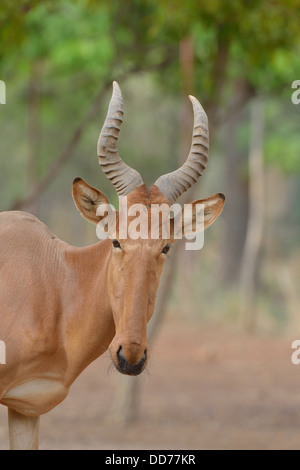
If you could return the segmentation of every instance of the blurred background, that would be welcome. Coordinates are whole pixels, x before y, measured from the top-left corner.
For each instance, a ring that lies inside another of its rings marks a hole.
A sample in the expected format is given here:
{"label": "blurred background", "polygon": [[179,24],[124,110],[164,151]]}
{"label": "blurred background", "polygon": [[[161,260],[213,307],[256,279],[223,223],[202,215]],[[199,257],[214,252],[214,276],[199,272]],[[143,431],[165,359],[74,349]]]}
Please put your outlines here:
{"label": "blurred background", "polygon": [[[82,0],[78,1],[2,0],[0,11],[0,79],[6,83],[6,104],[0,106],[0,210],[26,210],[35,214],[60,238],[73,245],[82,246],[97,242],[95,227],[80,217],[72,201],[71,187],[74,177],[79,176],[105,193],[112,204],[117,205],[116,193],[99,168],[96,145],[112,91],[112,81],[117,80],[123,92],[125,117],[119,140],[119,151],[125,161],[141,173],[146,183],[151,184],[162,174],[176,169],[187,157],[191,139],[193,119],[189,94],[196,96],[207,112],[210,126],[210,159],[205,173],[198,184],[187,193],[188,202],[222,191],[227,196],[223,214],[205,233],[204,248],[197,252],[186,252],[182,241],[168,259],[158,294],[156,314],[148,325],[152,354],[147,373],[138,378],[124,377],[111,369],[109,356],[100,357],[76,381],[67,400],[41,419],[41,447],[47,449],[124,449],[299,448],[300,420],[299,369],[291,361],[291,342],[300,337],[299,286],[300,253],[299,240],[300,216],[300,160],[299,105],[292,103],[293,82],[300,78],[299,0],[246,1],[162,0]],[[0,448],[7,448],[6,409],[0,408]]]}

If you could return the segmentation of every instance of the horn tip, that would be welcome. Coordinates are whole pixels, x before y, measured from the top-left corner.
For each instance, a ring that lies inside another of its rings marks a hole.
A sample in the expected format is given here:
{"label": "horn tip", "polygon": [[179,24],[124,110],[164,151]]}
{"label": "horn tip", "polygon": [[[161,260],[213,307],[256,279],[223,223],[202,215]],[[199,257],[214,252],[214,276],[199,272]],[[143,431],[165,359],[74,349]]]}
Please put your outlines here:
{"label": "horn tip", "polygon": [[203,109],[202,105],[201,104],[198,100],[197,98],[192,95],[189,95],[189,98],[192,104],[195,105],[201,105],[199,106]]}
{"label": "horn tip", "polygon": [[197,98],[192,95],[189,95],[189,98],[193,105],[195,105],[199,107],[200,107],[201,111],[203,111],[205,113],[203,106],[201,104]]}
{"label": "horn tip", "polygon": [[119,84],[115,81],[113,81],[113,89],[112,98],[114,97],[121,98],[119,99],[123,100],[122,95],[122,94]]}

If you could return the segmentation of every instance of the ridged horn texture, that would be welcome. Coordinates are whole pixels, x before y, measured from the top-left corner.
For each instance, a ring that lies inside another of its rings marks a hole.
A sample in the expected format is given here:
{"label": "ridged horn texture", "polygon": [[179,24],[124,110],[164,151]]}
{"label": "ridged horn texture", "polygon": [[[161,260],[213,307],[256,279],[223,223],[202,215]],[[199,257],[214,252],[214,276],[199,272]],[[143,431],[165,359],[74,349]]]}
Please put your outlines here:
{"label": "ridged horn texture", "polygon": [[162,176],[155,182],[155,184],[164,196],[172,203],[176,201],[180,195],[193,185],[203,173],[207,165],[209,150],[209,139],[208,118],[203,108],[197,99],[193,96],[189,96],[190,101],[192,102],[194,115],[194,122],[192,142],[190,151],[186,162],[178,169]]}
{"label": "ridged horn texture", "polygon": [[144,184],[140,174],[135,170],[130,167],[123,162],[118,153],[118,137],[121,125],[123,121],[123,99],[119,85],[114,80],[113,85],[113,93],[110,101],[107,115],[98,140],[97,149],[100,164],[104,173],[112,183],[119,195],[125,195],[131,192],[136,187]]}

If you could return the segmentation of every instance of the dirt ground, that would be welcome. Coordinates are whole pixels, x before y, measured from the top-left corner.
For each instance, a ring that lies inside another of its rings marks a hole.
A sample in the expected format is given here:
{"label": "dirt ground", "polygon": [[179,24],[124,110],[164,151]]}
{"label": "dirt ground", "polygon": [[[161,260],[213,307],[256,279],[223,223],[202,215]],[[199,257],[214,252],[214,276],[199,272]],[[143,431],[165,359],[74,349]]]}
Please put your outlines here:
{"label": "dirt ground", "polygon": [[[164,324],[152,348],[148,373],[144,373],[141,379],[141,395],[139,421],[129,427],[123,428],[109,421],[121,375],[111,369],[109,356],[102,357],[89,366],[74,384],[68,397],[65,401],[49,413],[41,417],[40,449],[300,449],[300,367],[291,363],[291,342],[298,337],[251,336],[228,330],[222,327],[204,326],[197,322],[179,321],[170,316]],[[7,422],[6,409],[0,405],[0,449],[8,448]]]}

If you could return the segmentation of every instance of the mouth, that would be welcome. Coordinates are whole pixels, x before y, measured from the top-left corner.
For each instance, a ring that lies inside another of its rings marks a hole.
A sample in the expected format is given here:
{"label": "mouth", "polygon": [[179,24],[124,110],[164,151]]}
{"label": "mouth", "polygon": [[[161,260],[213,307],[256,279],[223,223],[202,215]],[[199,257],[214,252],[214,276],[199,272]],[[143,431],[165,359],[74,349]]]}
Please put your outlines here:
{"label": "mouth", "polygon": [[138,363],[134,364],[129,363],[126,359],[122,351],[122,347],[120,346],[117,352],[117,361],[113,361],[115,366],[118,371],[119,372],[125,375],[136,376],[140,374],[144,369],[147,361],[147,353],[145,350],[143,356]]}

